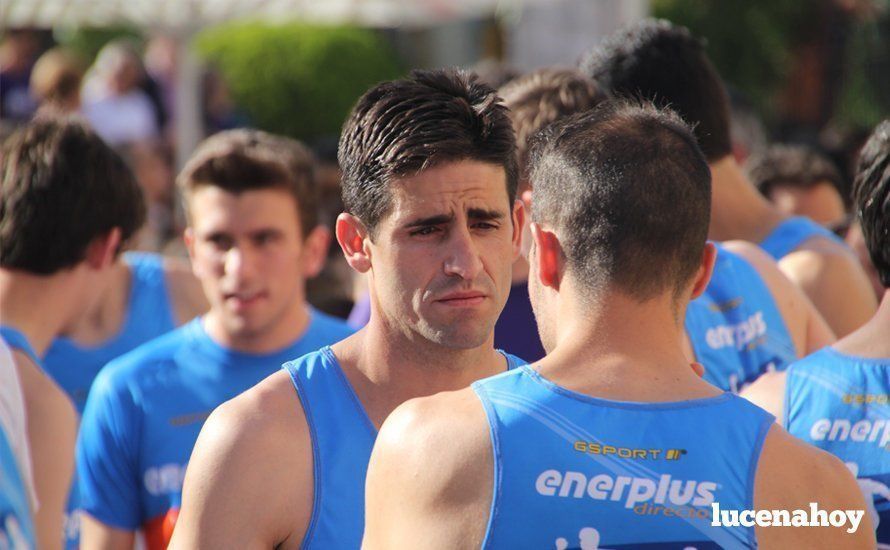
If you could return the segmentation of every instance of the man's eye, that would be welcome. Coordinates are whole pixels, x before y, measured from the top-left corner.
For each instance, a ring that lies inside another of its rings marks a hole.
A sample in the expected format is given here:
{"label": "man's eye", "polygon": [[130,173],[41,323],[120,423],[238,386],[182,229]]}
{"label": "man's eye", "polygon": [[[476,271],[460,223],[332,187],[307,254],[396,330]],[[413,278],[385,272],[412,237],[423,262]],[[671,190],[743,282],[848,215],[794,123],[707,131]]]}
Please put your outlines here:
{"label": "man's eye", "polygon": [[211,235],[207,237],[207,241],[211,243],[214,247],[219,249],[226,250],[232,246],[232,240],[224,235]]}
{"label": "man's eye", "polygon": [[410,233],[411,236],[423,236],[430,235],[439,230],[436,226],[428,226],[427,227],[423,227],[415,230]]}
{"label": "man's eye", "polygon": [[477,229],[488,230],[494,230],[498,228],[499,227],[495,224],[486,222],[478,222],[480,223],[473,224],[473,227]]}

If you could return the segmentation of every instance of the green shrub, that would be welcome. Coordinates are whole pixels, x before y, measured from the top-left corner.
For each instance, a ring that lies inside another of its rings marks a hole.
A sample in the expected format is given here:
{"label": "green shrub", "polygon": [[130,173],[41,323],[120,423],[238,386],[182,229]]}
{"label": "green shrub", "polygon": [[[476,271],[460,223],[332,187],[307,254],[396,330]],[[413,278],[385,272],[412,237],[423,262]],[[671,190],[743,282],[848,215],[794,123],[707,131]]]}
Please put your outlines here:
{"label": "green shrub", "polygon": [[347,26],[315,26],[299,23],[275,25],[256,23],[238,23],[213,28],[202,32],[196,42],[198,53],[219,70],[230,89],[234,100],[246,113],[257,127],[309,141],[338,134],[344,120],[355,101],[373,84],[400,76],[400,65],[388,44],[372,31]]}

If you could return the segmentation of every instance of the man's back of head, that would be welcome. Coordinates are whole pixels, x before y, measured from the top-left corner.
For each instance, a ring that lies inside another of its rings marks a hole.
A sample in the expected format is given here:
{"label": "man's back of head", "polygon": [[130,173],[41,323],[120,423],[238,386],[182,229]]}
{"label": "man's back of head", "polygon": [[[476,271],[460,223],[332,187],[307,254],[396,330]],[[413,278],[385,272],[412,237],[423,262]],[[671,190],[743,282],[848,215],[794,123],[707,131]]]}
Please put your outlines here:
{"label": "man's back of head", "polygon": [[710,163],[731,154],[729,98],[720,77],[705,53],[703,42],[696,38],[685,28],[676,26],[667,21],[649,19],[617,32],[584,56],[580,63],[581,71],[594,79],[616,96],[638,97],[652,101],[659,107],[669,106],[693,127],[702,151]]}
{"label": "man's back of head", "polygon": [[2,154],[2,190],[0,200],[0,267],[47,276],[82,261],[90,242],[117,227],[121,229],[121,240],[126,241],[142,224],[145,218],[145,207],[140,189],[134,177],[120,157],[83,124],[73,119],[47,117],[36,120],[6,141]]}
{"label": "man's back of head", "polygon": [[566,259],[566,269],[592,296],[609,287],[616,288],[642,302],[668,290],[679,296],[699,266],[706,240],[710,209],[710,175],[707,164],[688,126],[674,112],[658,110],[650,104],[607,102],[589,112],[562,120],[548,127],[533,148],[531,178],[535,191],[532,219],[537,223],[551,225],[560,235]]}
{"label": "man's back of head", "polygon": [[885,288],[890,288],[890,120],[884,120],[875,130],[860,153],[854,185],[854,203],[866,244],[881,282]]}

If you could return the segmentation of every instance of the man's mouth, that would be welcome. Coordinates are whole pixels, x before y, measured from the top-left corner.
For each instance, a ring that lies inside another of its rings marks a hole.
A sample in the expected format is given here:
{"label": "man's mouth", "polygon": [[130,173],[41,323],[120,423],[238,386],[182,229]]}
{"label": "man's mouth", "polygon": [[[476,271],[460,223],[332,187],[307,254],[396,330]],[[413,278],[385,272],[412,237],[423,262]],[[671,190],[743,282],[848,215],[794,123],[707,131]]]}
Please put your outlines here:
{"label": "man's mouth", "polygon": [[435,300],[435,302],[448,306],[455,307],[471,307],[481,304],[487,297],[484,293],[477,291],[461,291],[447,294]]}
{"label": "man's mouth", "polygon": [[237,310],[243,309],[252,306],[267,296],[264,291],[241,291],[243,292],[227,293],[225,295],[225,302]]}

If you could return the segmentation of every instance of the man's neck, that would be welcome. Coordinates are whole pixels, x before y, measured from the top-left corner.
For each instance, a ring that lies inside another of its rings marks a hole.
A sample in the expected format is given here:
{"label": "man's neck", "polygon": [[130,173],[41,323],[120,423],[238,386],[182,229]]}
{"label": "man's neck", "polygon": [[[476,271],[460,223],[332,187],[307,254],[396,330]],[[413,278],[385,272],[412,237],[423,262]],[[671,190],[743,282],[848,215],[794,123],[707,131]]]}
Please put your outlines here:
{"label": "man's neck", "polygon": [[0,322],[23,333],[37,354],[42,357],[52,341],[71,321],[78,308],[78,292],[80,287],[74,279],[79,277],[75,270],[65,270],[52,275],[40,276],[16,270],[0,269]]}
{"label": "man's neck", "polygon": [[832,346],[837,350],[847,354],[874,358],[890,358],[890,315],[890,289],[885,289],[884,295],[876,313],[865,325],[837,342]]}
{"label": "man's neck", "polygon": [[562,289],[558,313],[557,344],[548,356],[542,359],[538,367],[541,374],[556,383],[575,391],[602,398],[626,401],[649,402],[675,401],[713,396],[721,392],[703,381],[693,370],[682,346],[682,321],[678,321],[668,298],[641,303],[625,294],[612,291],[603,293],[599,303],[591,305],[572,297],[572,293]]}
{"label": "man's neck", "polygon": [[759,244],[786,217],[770,204],[749,181],[733,157],[730,155],[710,163],[712,178],[712,199],[711,220],[708,238],[714,240],[721,241],[739,239]]}
{"label": "man's neck", "polygon": [[300,339],[308,328],[310,321],[310,312],[308,304],[302,299],[297,300],[293,307],[288,308],[283,317],[275,321],[274,325],[263,330],[253,333],[244,332],[236,333],[229,330],[223,321],[223,315],[212,308],[204,317],[203,322],[207,334],[218,344],[234,351],[259,355],[272,353],[280,351],[292,345]]}
{"label": "man's neck", "polygon": [[84,346],[94,346],[103,343],[119,332],[126,317],[129,306],[129,299],[132,282],[131,268],[119,258],[108,274],[109,280],[101,296],[93,308],[78,317],[65,332],[65,336]]}
{"label": "man's neck", "polygon": [[335,345],[333,349],[345,373],[371,420],[378,428],[384,419],[400,404],[410,399],[466,388],[476,380],[506,371],[506,359],[493,348],[493,334],[479,347],[467,349],[455,349],[436,344],[417,335],[412,338],[386,325],[377,312],[372,312],[371,319],[367,326],[354,336]]}

